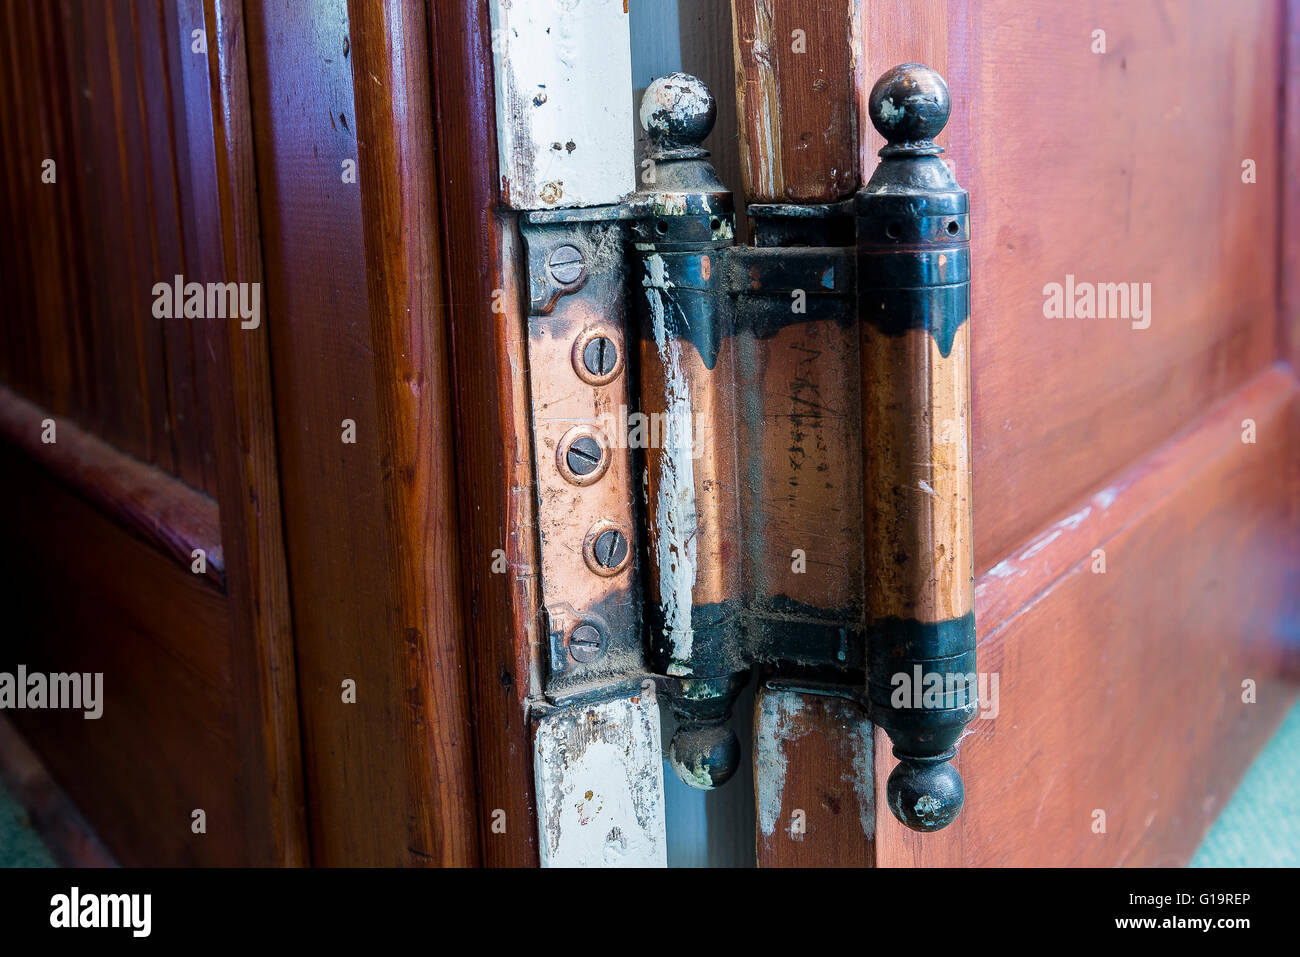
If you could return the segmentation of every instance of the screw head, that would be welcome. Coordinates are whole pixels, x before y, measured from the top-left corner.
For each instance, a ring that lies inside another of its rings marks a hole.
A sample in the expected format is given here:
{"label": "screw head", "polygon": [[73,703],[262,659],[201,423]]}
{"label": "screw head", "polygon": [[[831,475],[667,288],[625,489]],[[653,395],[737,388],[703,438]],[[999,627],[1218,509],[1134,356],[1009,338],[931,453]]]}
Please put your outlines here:
{"label": "screw head", "polygon": [[623,373],[624,359],[620,345],[621,338],[615,331],[603,324],[598,323],[585,329],[574,339],[571,354],[572,365],[577,376],[589,385],[602,386],[611,383]]}
{"label": "screw head", "polygon": [[582,278],[584,271],[584,257],[578,248],[568,243],[555,248],[550,255],[548,262],[549,271],[554,281],[561,285],[570,285]]}
{"label": "screw head", "polygon": [[603,568],[615,568],[619,566],[626,560],[628,552],[628,541],[624,534],[619,529],[608,529],[598,536],[594,545],[594,554],[597,561]]}
{"label": "screw head", "polygon": [[597,441],[589,435],[581,435],[570,445],[566,455],[566,461],[571,471],[579,476],[585,476],[594,472],[599,466],[603,457],[603,451]]}
{"label": "screw head", "polygon": [[568,430],[561,438],[556,447],[556,466],[561,476],[569,483],[580,486],[588,486],[600,480],[608,469],[612,460],[607,439],[600,430],[588,425],[576,425]]}
{"label": "screw head", "polygon": [[601,630],[592,623],[584,623],[579,625],[574,629],[569,638],[569,653],[577,662],[588,663],[594,660],[602,653],[604,636]]}
{"label": "screw head", "polygon": [[583,360],[585,368],[592,376],[601,377],[608,376],[615,368],[617,364],[617,348],[611,340],[604,336],[597,336],[587,343],[583,352]]}

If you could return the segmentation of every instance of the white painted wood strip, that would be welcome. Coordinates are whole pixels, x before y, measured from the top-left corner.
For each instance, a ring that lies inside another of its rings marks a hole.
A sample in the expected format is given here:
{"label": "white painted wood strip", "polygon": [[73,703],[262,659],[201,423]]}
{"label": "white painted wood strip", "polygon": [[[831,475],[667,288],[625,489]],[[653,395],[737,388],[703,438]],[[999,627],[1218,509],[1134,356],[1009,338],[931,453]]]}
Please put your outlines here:
{"label": "white painted wood strip", "polygon": [[540,719],[534,734],[534,767],[540,834],[540,859],[543,867],[667,867],[659,707],[651,682],[638,694],[597,703],[560,709]]}
{"label": "white painted wood strip", "polygon": [[629,17],[623,0],[490,0],[502,202],[519,210],[616,204],[635,190]]}

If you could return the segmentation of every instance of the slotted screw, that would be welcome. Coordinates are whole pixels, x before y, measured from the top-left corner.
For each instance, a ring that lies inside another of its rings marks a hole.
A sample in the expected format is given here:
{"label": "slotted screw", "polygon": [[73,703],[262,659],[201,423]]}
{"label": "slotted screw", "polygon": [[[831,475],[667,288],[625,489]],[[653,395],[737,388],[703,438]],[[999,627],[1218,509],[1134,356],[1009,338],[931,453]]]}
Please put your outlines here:
{"label": "slotted screw", "polygon": [[611,339],[604,336],[597,336],[590,340],[586,345],[583,352],[583,359],[586,370],[593,376],[605,376],[610,374],[616,366],[618,357],[617,348]]}
{"label": "slotted screw", "polygon": [[590,623],[584,623],[575,628],[570,637],[569,644],[569,653],[578,662],[587,663],[592,661],[601,654],[603,643],[603,635],[600,629]]}
{"label": "slotted screw", "polygon": [[617,568],[624,562],[628,553],[628,542],[626,536],[619,529],[608,529],[600,534],[594,543],[593,552],[598,564],[605,568]]}
{"label": "slotted screw", "polygon": [[577,282],[583,274],[584,259],[579,249],[572,245],[566,244],[558,247],[552,251],[548,261],[550,273],[555,282],[562,285],[567,285]]}
{"label": "slotted screw", "polygon": [[602,460],[602,449],[598,442],[590,436],[583,435],[573,441],[566,453],[566,461],[570,470],[576,475],[581,476],[589,475],[596,470]]}

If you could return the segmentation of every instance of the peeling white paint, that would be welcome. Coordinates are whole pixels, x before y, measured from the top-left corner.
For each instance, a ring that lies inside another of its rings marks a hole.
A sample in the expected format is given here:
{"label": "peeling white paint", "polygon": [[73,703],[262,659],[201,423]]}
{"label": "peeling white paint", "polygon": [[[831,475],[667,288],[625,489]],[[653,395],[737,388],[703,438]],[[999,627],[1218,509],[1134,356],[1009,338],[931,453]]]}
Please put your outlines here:
{"label": "peeling white paint", "polygon": [[534,772],[539,814],[541,864],[545,867],[667,867],[663,771],[660,749],[660,713],[652,685],[637,695],[557,711],[539,720],[535,736]]}
{"label": "peeling white paint", "polygon": [[622,0],[490,0],[499,156],[503,201],[517,209],[533,209],[614,204],[635,191],[629,18]]}
{"label": "peeling white paint", "polygon": [[655,551],[665,630],[673,661],[667,669],[669,674],[682,677],[691,674],[689,666],[679,663],[691,660],[693,643],[691,611],[697,575],[697,527],[691,397],[683,369],[680,342],[667,331],[665,300],[672,285],[661,256],[653,253],[647,260],[646,294],[651,314],[655,345],[664,374],[665,412],[656,498],[656,520],[651,530],[651,546]]}
{"label": "peeling white paint", "polygon": [[851,785],[857,798],[860,824],[865,837],[873,838],[875,821],[875,794],[873,724],[864,718],[847,729],[847,736],[852,756],[851,770],[846,770],[842,775],[842,779]]}
{"label": "peeling white paint", "polygon": [[760,832],[765,837],[772,836],[781,817],[788,763],[785,754],[785,742],[790,739],[791,724],[802,712],[804,705],[802,694],[768,690],[759,695],[759,714],[754,737],[755,761],[755,785],[757,820]]}

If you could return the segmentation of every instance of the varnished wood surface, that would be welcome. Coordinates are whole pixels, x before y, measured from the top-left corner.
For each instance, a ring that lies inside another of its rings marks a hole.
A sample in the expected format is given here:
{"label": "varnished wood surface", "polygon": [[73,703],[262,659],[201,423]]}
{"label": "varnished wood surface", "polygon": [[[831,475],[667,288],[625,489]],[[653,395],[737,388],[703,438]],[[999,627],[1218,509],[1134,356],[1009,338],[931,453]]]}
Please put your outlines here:
{"label": "varnished wood surface", "polygon": [[[272,836],[251,826],[266,798],[252,754],[241,745],[239,722],[257,723],[244,710],[233,673],[230,605],[212,584],[117,525],[114,521],[54,482],[10,446],[0,446],[0,496],[23,507],[0,510],[0,575],[7,618],[0,670],[11,672],[21,663],[31,672],[102,672],[103,717],[87,721],[76,709],[6,712],[120,862],[127,865],[254,865],[274,862]],[[206,812],[207,834],[195,834],[190,828],[195,808]]]}
{"label": "varnished wood surface", "polygon": [[[265,295],[257,328],[246,328],[237,320],[207,320],[200,341],[209,360],[210,412],[232,628],[231,661],[238,709],[237,738],[250,786],[244,811],[250,832],[266,835],[271,844],[270,862],[297,866],[309,862],[293,633],[284,546]],[[207,58],[194,57],[184,63],[188,136],[191,149],[191,195],[197,226],[191,268],[203,281],[239,282],[262,287],[264,282],[242,3],[233,0],[185,0],[178,7],[178,23],[201,27],[208,38]]]}
{"label": "varnished wood surface", "polygon": [[828,203],[849,197],[858,186],[857,113],[854,98],[854,12],[851,0],[732,0],[732,22],[742,169],[747,203]]}
{"label": "varnished wood surface", "polygon": [[[10,229],[7,240],[35,251],[11,286],[34,289],[20,309],[6,308],[4,329],[31,348],[8,354],[15,393],[43,397],[60,419],[57,443],[40,443],[38,409],[16,397],[5,407],[23,456],[24,495],[59,503],[70,494],[94,506],[74,509],[97,543],[97,589],[84,588],[83,557],[48,542],[15,591],[62,596],[57,615],[31,618],[25,648],[62,669],[78,667],[80,655],[111,663],[118,687],[132,689],[129,716],[109,723],[102,742],[92,727],[53,737],[29,719],[23,726],[72,789],[93,785],[113,794],[107,802],[86,801],[87,815],[125,859],[161,863],[303,864],[307,854],[293,656],[278,500],[279,488],[265,329],[244,330],[236,319],[159,318],[152,313],[155,282],[261,282],[261,273],[240,6],[228,2],[120,0],[102,5],[8,3],[3,16],[31,41],[14,46],[13,84],[36,83],[16,114],[34,135],[14,137],[15,165],[36,172],[13,183],[11,208],[32,211],[32,244]],[[200,800],[206,787],[223,818],[212,844],[189,843],[164,828],[150,835],[146,821],[163,801]],[[117,750],[154,736],[167,739],[169,760],[188,735],[196,753],[219,737],[208,779],[186,758],[170,770],[148,758],[118,760]],[[196,608],[191,551],[204,548],[211,589]],[[201,651],[182,678],[171,676],[173,643],[189,641]],[[41,156],[56,159],[56,182],[39,183]],[[191,53],[192,29],[203,30],[207,53]],[[67,782],[68,768],[85,765],[85,782]],[[37,535],[25,525],[18,543]]]}
{"label": "varnished wood surface", "polygon": [[[480,0],[452,0],[428,4],[434,92],[441,135],[438,144],[443,251],[448,295],[458,456],[459,511],[476,746],[483,863],[490,866],[535,866],[538,861],[530,735],[524,701],[539,689],[541,660],[537,572],[535,494],[532,477],[524,305],[527,299],[513,215],[498,209],[495,126],[490,33]],[[498,548],[504,561],[503,573],[493,571]]]}
{"label": "varnished wood surface", "polygon": [[[972,199],[972,345],[977,571],[985,571],[1028,536],[1242,385],[1276,355],[1277,258],[1267,237],[1277,235],[1278,181],[1263,171],[1253,186],[1241,182],[1241,159],[1252,156],[1266,172],[1278,157],[1279,4],[1193,1],[1172,7],[1107,1],[1093,8],[1044,2],[947,3],[940,0],[861,0],[867,85],[893,64],[916,59],[944,73],[953,95],[952,117],[939,141]],[[1151,327],[1139,331],[1123,320],[1045,319],[1043,287],[1070,274],[1089,282],[1151,282],[1154,311]],[[864,123],[864,171],[883,141]],[[1090,53],[1091,32],[1104,24],[1109,53]]]}
{"label": "varnished wood surface", "polygon": [[[318,864],[474,864],[477,814],[462,779],[468,757],[455,568],[445,563],[455,534],[449,522],[448,486],[432,470],[445,461],[447,434],[437,427],[443,382],[433,317],[442,306],[423,246],[437,241],[431,230],[428,141],[414,127],[427,123],[428,96],[417,48],[390,49],[373,11],[354,30],[342,1],[311,7],[271,0],[246,6],[260,212],[264,249],[288,560],[291,579],[313,861]],[[386,87],[354,97],[352,57],[360,47],[368,65],[359,82]],[[392,7],[404,43],[420,43],[410,7]],[[357,109],[372,111],[364,120],[372,138],[359,144]],[[343,182],[343,162],[357,162],[357,183]],[[356,704],[342,701],[344,680],[356,682]],[[356,444],[343,443],[343,419],[354,421]],[[389,96],[397,114],[378,117]],[[376,283],[373,302],[367,284],[368,262]]]}
{"label": "varnished wood surface", "polygon": [[[14,172],[0,193],[6,223],[0,267],[7,292],[0,375],[13,389],[59,415],[69,416],[111,444],[211,494],[216,494],[211,433],[202,427],[208,399],[203,371],[204,354],[192,320],[159,320],[152,316],[153,284],[182,272],[187,143],[173,108],[183,101],[179,73],[181,41],[174,28],[174,4],[153,0],[114,0],[102,4],[14,2],[0,9],[6,64],[0,75],[5,102],[17,105],[2,146],[4,166]],[[42,183],[43,162],[54,160],[55,183]]]}
{"label": "varnished wood surface", "polygon": [[[1279,186],[1267,173],[1279,160],[1277,4],[1104,4],[1087,10],[1047,3],[862,0],[864,87],[896,62],[921,61],[944,73],[953,95],[952,118],[939,140],[962,185],[971,191],[973,451],[979,671],[1000,674],[1001,715],[975,721],[958,749],[967,807],[948,830],[919,838],[879,812],[878,864],[1184,863],[1295,693],[1281,677],[1280,638],[1296,619],[1296,431],[1291,373],[1270,366],[1279,354],[1277,245]],[[1151,282],[1153,311],[1149,329],[1122,319],[1050,319],[1043,316],[1044,286],[1069,274],[1088,282]],[[893,763],[883,739],[876,742],[879,794]],[[1240,705],[1240,681],[1259,680],[1260,704]],[[1108,808],[1109,838],[1091,833],[1091,811]],[[1090,52],[1092,29],[1106,28],[1108,53]],[[1258,182],[1242,183],[1242,157],[1258,160]],[[864,129],[864,171],[882,141]],[[1260,442],[1241,443],[1242,420],[1258,422]],[[1093,549],[1106,548],[1107,574],[1092,573]],[[1020,110],[1026,97],[1051,109]]]}
{"label": "varnished wood surface", "polygon": [[[1244,772],[1296,699],[1295,677],[1286,677],[1280,635],[1300,616],[1300,390],[1288,370],[1280,367],[1265,372],[1185,435],[1101,491],[1061,538],[1025,543],[1012,567],[988,572],[980,580],[980,671],[999,675],[998,714],[973,721],[959,749],[959,766],[967,787],[967,805],[953,826],[937,834],[914,836],[882,815],[877,845],[880,865],[1182,865],[1189,859]],[[1010,606],[999,600],[1000,579],[1022,576],[1039,585],[1035,594]],[[878,741],[878,800],[892,761]],[[1242,419],[1254,418],[1261,438],[1253,445],[1241,442]],[[1257,702],[1243,702],[1243,681],[1257,683]],[[1097,547],[1105,551],[1105,574],[1094,572]],[[1097,810],[1105,812],[1105,834],[1093,831]]]}
{"label": "varnished wood surface", "polygon": [[51,476],[187,568],[193,561],[193,549],[204,550],[207,577],[219,587],[224,587],[224,561],[217,503],[158,469],[131,458],[79,427],[71,419],[55,418],[54,443],[42,442],[43,422],[51,415],[7,388],[0,385],[0,437],[47,470]]}
{"label": "varnished wood surface", "polygon": [[355,0],[348,5],[358,138],[371,341],[375,359],[387,547],[390,558],[390,615],[382,638],[403,650],[399,680],[417,692],[408,696],[413,730],[412,754],[417,761],[407,798],[413,808],[429,808],[418,846],[430,848],[431,863],[462,866],[479,862],[473,751],[457,521],[455,454],[440,234],[432,132],[433,121],[423,0],[392,0],[383,4]]}

